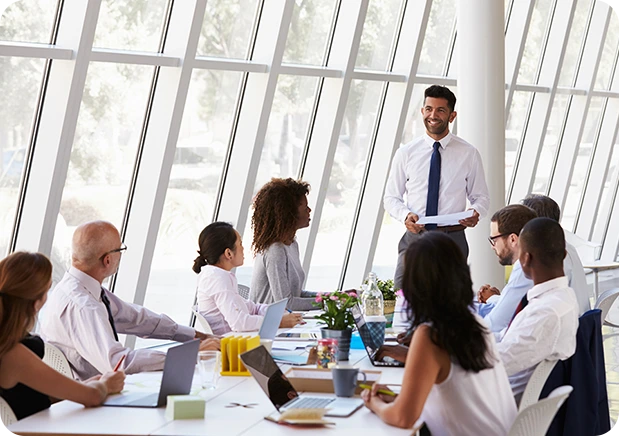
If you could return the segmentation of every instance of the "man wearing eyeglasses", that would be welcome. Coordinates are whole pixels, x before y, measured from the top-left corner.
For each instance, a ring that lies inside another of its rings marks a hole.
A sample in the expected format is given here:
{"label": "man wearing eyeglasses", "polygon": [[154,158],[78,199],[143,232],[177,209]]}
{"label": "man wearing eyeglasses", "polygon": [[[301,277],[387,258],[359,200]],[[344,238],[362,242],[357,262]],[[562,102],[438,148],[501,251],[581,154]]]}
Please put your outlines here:
{"label": "man wearing eyeglasses", "polygon": [[45,340],[60,348],[68,360],[76,376],[82,380],[113,370],[117,363],[125,356],[123,368],[127,374],[164,369],[165,353],[157,350],[145,349],[132,350],[122,345],[118,339],[118,334],[131,334],[141,337],[173,340],[182,342],[197,338],[202,339],[201,350],[219,350],[219,339],[177,324],[166,315],[155,313],[143,307],[123,301],[102,286],[103,281],[117,272],[122,254],[127,248],[121,241],[118,230],[109,222],[95,221],[80,225],[75,231],[72,242],[72,265],[58,284],[49,295],[48,307],[42,321],[41,332]]}
{"label": "man wearing eyeglasses", "polygon": [[537,217],[536,213],[528,207],[518,204],[506,206],[498,211],[492,216],[490,235],[488,239],[501,265],[514,265],[509,280],[501,293],[497,288],[487,284],[483,285],[478,292],[478,311],[492,331],[498,333],[509,325],[520,302],[529,289],[533,288],[533,282],[524,275],[518,259],[520,254],[519,237],[521,231],[527,222]]}
{"label": "man wearing eyeglasses", "polygon": [[[456,96],[445,86],[433,85],[425,90],[423,106],[421,112],[426,131],[424,135],[399,148],[394,155],[383,201],[385,209],[392,217],[404,223],[406,230],[398,245],[398,257],[394,280],[396,289],[400,289],[404,270],[404,254],[409,246],[425,231],[440,231],[445,233],[455,241],[467,258],[469,249],[464,230],[468,227],[475,227],[479,219],[485,215],[489,206],[489,193],[486,183],[480,155],[476,148],[462,139],[450,133],[449,126],[455,119],[457,114],[455,110]],[[440,226],[431,223],[424,225],[418,224],[419,218],[463,212],[467,206],[467,198],[473,213],[471,217],[461,220],[456,225]]]}

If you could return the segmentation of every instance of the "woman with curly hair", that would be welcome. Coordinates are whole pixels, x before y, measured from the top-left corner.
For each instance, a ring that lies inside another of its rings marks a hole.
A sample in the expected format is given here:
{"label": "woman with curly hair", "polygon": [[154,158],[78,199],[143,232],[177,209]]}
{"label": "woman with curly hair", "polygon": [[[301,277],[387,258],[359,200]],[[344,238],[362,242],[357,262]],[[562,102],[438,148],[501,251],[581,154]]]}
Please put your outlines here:
{"label": "woman with curly hair", "polygon": [[295,237],[297,230],[308,227],[310,222],[310,211],[307,198],[310,188],[308,183],[290,178],[284,179],[274,178],[263,186],[254,198],[252,224],[254,234],[253,249],[256,256],[252,277],[250,300],[259,303],[272,303],[285,298],[289,299],[287,306],[289,310],[305,311],[315,309],[312,303],[314,299],[313,293],[302,290],[305,275],[300,260],[298,244]]}

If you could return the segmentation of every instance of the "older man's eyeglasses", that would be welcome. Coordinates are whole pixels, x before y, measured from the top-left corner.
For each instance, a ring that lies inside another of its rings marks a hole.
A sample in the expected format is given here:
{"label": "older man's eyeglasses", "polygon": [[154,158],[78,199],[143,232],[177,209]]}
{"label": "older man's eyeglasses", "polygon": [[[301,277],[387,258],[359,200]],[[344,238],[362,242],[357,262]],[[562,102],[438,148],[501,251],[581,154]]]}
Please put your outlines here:
{"label": "older man's eyeglasses", "polygon": [[510,235],[512,233],[504,233],[502,234],[501,234],[493,236],[489,236],[488,239],[489,243],[494,247],[496,244],[496,239],[498,239],[498,238]]}
{"label": "older man's eyeglasses", "polygon": [[114,249],[107,252],[103,254],[100,258],[101,261],[106,256],[110,254],[118,252],[122,253],[123,251],[127,250],[127,246],[123,243],[122,243],[120,248]]}

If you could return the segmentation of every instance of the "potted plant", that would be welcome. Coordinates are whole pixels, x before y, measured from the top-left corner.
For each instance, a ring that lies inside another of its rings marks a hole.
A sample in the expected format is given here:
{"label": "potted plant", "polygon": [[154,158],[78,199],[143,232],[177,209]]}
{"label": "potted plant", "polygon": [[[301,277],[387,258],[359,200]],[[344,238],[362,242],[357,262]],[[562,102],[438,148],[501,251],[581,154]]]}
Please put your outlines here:
{"label": "potted plant", "polygon": [[315,306],[321,309],[323,313],[314,317],[327,326],[321,329],[321,334],[323,338],[338,339],[338,360],[349,360],[350,343],[354,319],[350,309],[358,303],[358,294],[353,290],[347,292],[341,291],[337,291],[327,294],[318,293],[313,304]]}
{"label": "potted plant", "polygon": [[386,319],[386,328],[392,328],[395,309],[396,301],[396,291],[394,287],[394,283],[392,279],[386,280],[385,281],[378,279],[377,282],[377,286],[381,292],[383,296],[384,309],[383,312]]}

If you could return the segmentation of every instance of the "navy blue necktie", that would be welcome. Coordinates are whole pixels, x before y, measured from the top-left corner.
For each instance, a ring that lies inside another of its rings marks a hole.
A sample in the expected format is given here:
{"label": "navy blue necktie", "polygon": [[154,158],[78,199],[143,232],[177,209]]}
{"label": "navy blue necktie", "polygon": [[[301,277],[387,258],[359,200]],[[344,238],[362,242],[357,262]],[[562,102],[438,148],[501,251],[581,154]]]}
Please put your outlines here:
{"label": "navy blue necktie", "polygon": [[102,287],[101,292],[101,299],[106,308],[108,314],[108,318],[113,331],[115,340],[117,341],[119,340],[115,326],[114,320],[111,311],[110,302],[108,298],[105,293],[104,289]]}
{"label": "navy blue necktie", "polygon": [[[426,209],[426,216],[434,216],[438,215],[439,188],[440,186],[441,160],[441,156],[439,151],[440,147],[440,142],[436,141],[433,145],[434,150],[432,154],[431,159],[428,183],[428,187]],[[424,226],[428,230],[433,230],[437,228],[436,224],[428,224]]]}

